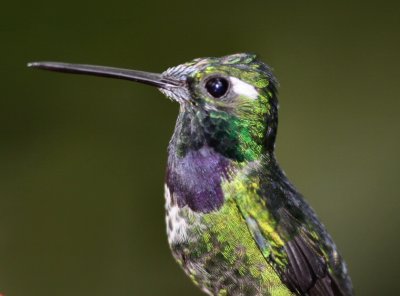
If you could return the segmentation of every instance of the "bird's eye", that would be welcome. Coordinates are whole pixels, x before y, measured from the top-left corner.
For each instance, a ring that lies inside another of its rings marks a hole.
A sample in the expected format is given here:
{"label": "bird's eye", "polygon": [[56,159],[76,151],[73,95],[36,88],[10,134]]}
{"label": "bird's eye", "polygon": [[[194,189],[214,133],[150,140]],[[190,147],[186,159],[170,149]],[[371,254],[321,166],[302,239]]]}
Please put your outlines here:
{"label": "bird's eye", "polygon": [[229,86],[229,84],[228,80],[222,77],[213,77],[208,80],[205,85],[206,90],[215,98],[219,98],[226,94],[228,90]]}

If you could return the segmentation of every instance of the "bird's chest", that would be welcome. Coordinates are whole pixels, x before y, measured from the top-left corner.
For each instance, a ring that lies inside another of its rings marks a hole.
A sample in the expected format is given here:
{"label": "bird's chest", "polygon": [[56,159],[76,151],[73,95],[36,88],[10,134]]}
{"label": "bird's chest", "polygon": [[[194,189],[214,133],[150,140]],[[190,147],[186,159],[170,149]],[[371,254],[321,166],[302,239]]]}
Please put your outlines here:
{"label": "bird's chest", "polygon": [[[226,200],[220,210],[209,213],[199,213],[192,210],[187,206],[179,207],[167,185],[165,189],[166,209],[166,217],[168,240],[172,252],[175,258],[184,270],[201,289],[210,295],[247,295],[251,296],[262,295],[270,295],[264,291],[273,289],[281,290],[280,281],[271,267],[265,260],[253,238],[236,204],[232,199]],[[284,293],[281,295],[289,295]]]}
{"label": "bird's chest", "polygon": [[205,220],[203,214],[196,213],[187,206],[179,207],[173,197],[167,185],[165,189],[167,235],[170,248],[175,259],[183,269],[188,276],[205,292],[210,295],[216,295],[222,287],[215,287],[215,283],[217,283],[219,275],[222,275],[222,270],[227,262],[216,262],[217,258],[221,259],[224,257],[218,255],[220,249],[214,244],[217,240],[214,238],[214,234],[210,232],[209,226]]}
{"label": "bird's chest", "polygon": [[167,185],[165,185],[165,198],[166,220],[168,243],[173,251],[177,246],[192,244],[198,241],[200,233],[206,229],[206,227],[202,218],[202,215],[192,211],[187,207],[181,208],[173,197],[173,195]]}

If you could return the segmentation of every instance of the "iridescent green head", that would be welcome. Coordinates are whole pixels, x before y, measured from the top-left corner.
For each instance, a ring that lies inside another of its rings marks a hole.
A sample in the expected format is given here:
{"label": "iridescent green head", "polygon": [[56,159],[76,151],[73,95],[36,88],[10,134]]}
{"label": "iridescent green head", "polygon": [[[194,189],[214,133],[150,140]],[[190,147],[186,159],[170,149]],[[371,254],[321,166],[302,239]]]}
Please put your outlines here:
{"label": "iridescent green head", "polygon": [[[197,130],[187,131],[184,126],[180,133],[187,132],[189,137],[188,141],[193,141],[194,148],[202,143],[195,143],[199,137],[194,136],[195,133],[204,133],[204,139],[199,139],[205,141],[219,152],[238,161],[250,161],[259,157],[262,153],[273,150],[277,125],[277,99],[276,94],[277,82],[268,66],[258,60],[255,54],[237,54],[218,58],[201,58],[169,69],[163,73],[164,77],[182,82],[183,88],[161,89],[167,96],[181,104],[181,111],[188,116],[182,116],[181,120],[186,120],[185,124]],[[191,146],[189,142],[181,145]]]}
{"label": "iridescent green head", "polygon": [[204,145],[208,145],[223,155],[240,162],[254,160],[267,151],[273,151],[277,125],[277,99],[276,94],[277,82],[268,66],[257,59],[256,54],[243,54],[231,55],[219,58],[200,58],[169,69],[161,74],[138,71],[96,66],[46,62],[31,63],[29,66],[55,71],[102,76],[130,80],[147,84],[158,87],[164,94],[181,105],[177,128],[174,135],[179,153],[184,155],[190,149],[196,149]]}

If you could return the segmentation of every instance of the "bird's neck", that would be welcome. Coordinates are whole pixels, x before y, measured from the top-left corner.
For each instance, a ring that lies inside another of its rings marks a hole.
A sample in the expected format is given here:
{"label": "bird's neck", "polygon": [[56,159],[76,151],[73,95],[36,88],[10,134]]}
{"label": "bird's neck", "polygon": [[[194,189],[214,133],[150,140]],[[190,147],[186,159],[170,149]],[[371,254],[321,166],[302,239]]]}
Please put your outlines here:
{"label": "bird's neck", "polygon": [[[217,116],[204,117],[209,115],[181,109],[173,136],[170,142],[168,152],[168,164],[166,182],[173,198],[180,207],[189,206],[193,211],[207,213],[218,209],[224,204],[224,193],[222,187],[222,182],[227,181],[240,171],[245,170],[248,165],[256,163],[265,166],[275,166],[275,160],[273,152],[263,147],[263,139],[257,140],[251,138],[251,125],[247,124],[240,126],[240,122],[234,123],[235,131],[229,121],[221,128],[216,128],[224,119]],[[240,141],[247,141],[246,144]]]}
{"label": "bird's neck", "polygon": [[252,116],[248,115],[240,117],[228,112],[214,110],[210,111],[194,109],[189,106],[181,106],[174,133],[170,143],[170,150],[173,149],[176,154],[183,157],[190,151],[197,150],[204,146],[212,147],[216,152],[229,159],[240,163],[254,161],[260,158],[264,154],[273,151],[273,144],[275,137],[269,136],[269,125],[263,116]]}

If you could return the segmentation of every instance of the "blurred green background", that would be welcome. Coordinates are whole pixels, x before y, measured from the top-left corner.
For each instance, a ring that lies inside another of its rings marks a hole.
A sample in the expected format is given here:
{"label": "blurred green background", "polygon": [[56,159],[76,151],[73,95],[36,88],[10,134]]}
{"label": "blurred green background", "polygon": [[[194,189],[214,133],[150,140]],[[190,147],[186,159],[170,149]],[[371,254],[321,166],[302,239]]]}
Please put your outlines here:
{"label": "blurred green background", "polygon": [[222,1],[82,1],[19,0],[2,2],[0,13],[0,78],[0,292],[8,296],[202,295],[183,274],[170,255],[164,228],[163,182],[166,160],[166,148],[173,129],[178,108],[153,88],[124,81],[82,76],[65,75],[27,69],[26,62],[37,60],[52,60],[117,66],[159,72],[171,66],[202,56],[217,56],[246,51],[256,52],[273,67],[280,82],[280,123],[277,147],[278,158],[288,175],[313,206],[333,236],[348,264],[357,295],[395,295],[398,288],[400,240],[399,233],[399,163],[400,137],[399,99],[400,5],[398,1]]}

